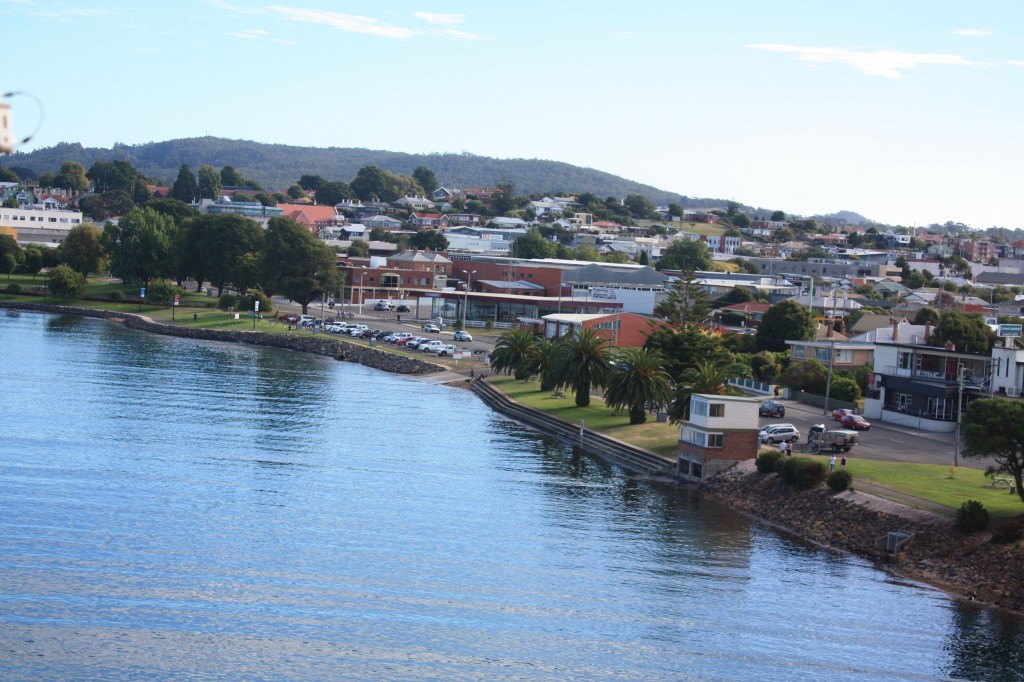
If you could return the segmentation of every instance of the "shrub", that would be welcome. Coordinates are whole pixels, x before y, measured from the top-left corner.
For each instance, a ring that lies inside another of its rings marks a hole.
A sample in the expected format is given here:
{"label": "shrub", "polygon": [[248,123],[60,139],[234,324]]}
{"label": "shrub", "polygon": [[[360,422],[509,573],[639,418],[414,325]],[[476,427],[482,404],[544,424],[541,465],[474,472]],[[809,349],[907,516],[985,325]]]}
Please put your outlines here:
{"label": "shrub", "polygon": [[852,476],[849,471],[843,470],[834,470],[828,477],[826,481],[827,485],[835,492],[841,492],[851,488]]}
{"label": "shrub", "polygon": [[781,453],[776,450],[772,450],[758,454],[755,463],[758,472],[764,474],[776,472],[777,463],[782,457]]}
{"label": "shrub", "polygon": [[791,457],[784,460],[779,473],[783,480],[788,484],[799,488],[808,489],[813,488],[821,484],[826,479],[826,466],[821,462],[805,457]]}
{"label": "shrub", "polygon": [[109,300],[115,303],[118,303],[124,300],[125,296],[124,292],[120,290],[111,290],[108,295]]}
{"label": "shrub", "polygon": [[957,524],[964,531],[968,533],[972,533],[985,530],[989,527],[990,521],[989,515],[983,504],[976,500],[969,500],[962,503],[957,515]]}
{"label": "shrub", "polygon": [[260,304],[259,309],[260,314],[269,314],[273,312],[273,306],[270,298],[261,291],[254,289],[249,289],[245,295],[239,298],[236,307],[240,310],[250,311],[254,310],[254,301],[258,300]]}
{"label": "shrub", "polygon": [[21,291],[21,286],[17,283],[10,283],[6,288],[6,293],[12,295],[18,295]]}
{"label": "shrub", "polygon": [[238,301],[237,297],[232,294],[223,294],[218,301],[218,307],[223,310],[227,310],[231,308],[236,308]]}
{"label": "shrub", "polygon": [[1007,544],[1016,542],[1024,536],[1024,520],[1020,519],[1008,519],[995,523],[992,528],[992,536],[991,541],[996,544]]}
{"label": "shrub", "polygon": [[148,284],[146,290],[146,300],[152,304],[168,306],[172,304],[175,295],[180,295],[182,292],[181,288],[177,287],[174,282],[164,278],[151,280]]}

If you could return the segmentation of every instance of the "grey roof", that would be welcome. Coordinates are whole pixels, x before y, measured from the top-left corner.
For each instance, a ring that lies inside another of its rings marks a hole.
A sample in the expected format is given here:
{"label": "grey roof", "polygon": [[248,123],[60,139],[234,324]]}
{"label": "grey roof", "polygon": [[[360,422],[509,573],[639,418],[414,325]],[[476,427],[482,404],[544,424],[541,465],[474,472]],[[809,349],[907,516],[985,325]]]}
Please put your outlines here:
{"label": "grey roof", "polygon": [[979,273],[974,280],[979,283],[1000,285],[1019,286],[1024,286],[1024,274],[995,272],[988,271]]}
{"label": "grey roof", "polygon": [[644,284],[664,286],[669,279],[669,277],[649,267],[644,267],[632,269],[608,268],[596,263],[591,263],[575,269],[566,269],[564,273],[564,281],[575,283],[622,284]]}
{"label": "grey roof", "polygon": [[531,291],[544,290],[545,287],[528,281],[520,280],[511,282],[502,280],[481,280],[480,284],[502,289],[520,290]]}

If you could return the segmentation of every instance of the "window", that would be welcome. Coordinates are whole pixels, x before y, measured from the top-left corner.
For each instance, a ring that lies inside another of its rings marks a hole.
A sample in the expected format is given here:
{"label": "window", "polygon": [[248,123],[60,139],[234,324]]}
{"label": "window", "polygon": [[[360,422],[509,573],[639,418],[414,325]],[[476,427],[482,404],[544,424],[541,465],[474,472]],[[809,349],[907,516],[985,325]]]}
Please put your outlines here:
{"label": "window", "polygon": [[912,402],[912,398],[911,394],[897,393],[895,395],[895,406],[898,411],[908,411]]}
{"label": "window", "polygon": [[706,447],[711,448],[723,448],[724,434],[720,433],[708,433],[706,436]]}
{"label": "window", "polygon": [[691,406],[692,413],[695,415],[704,416],[708,416],[708,404],[706,400],[702,399],[692,399]]}
{"label": "window", "polygon": [[710,404],[709,416],[714,417],[724,417],[725,405],[719,403]]}

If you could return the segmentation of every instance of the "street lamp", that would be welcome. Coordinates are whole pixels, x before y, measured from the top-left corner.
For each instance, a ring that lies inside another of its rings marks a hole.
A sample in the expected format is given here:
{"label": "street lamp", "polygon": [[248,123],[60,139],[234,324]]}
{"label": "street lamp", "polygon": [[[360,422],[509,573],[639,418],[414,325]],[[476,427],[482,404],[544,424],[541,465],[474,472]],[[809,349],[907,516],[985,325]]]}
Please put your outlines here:
{"label": "street lamp", "polygon": [[462,328],[465,329],[466,325],[466,320],[468,305],[468,292],[471,286],[471,281],[472,275],[478,272],[474,270],[469,272],[468,274],[466,287],[464,293],[464,302],[462,314]]}
{"label": "street lamp", "polygon": [[571,288],[571,285],[567,283],[560,283],[559,288],[558,314],[562,313],[561,312],[562,304],[562,295],[563,289],[567,286]]}

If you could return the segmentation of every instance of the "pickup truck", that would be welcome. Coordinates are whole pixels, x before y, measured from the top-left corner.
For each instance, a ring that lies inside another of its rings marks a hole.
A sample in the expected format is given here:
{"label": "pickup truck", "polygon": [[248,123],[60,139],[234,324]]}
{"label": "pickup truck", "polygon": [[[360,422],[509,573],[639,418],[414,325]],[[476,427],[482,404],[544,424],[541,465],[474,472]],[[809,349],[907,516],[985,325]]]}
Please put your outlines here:
{"label": "pickup truck", "polygon": [[436,355],[440,357],[450,357],[454,355],[456,349],[454,345],[448,344],[442,344],[436,348]]}

